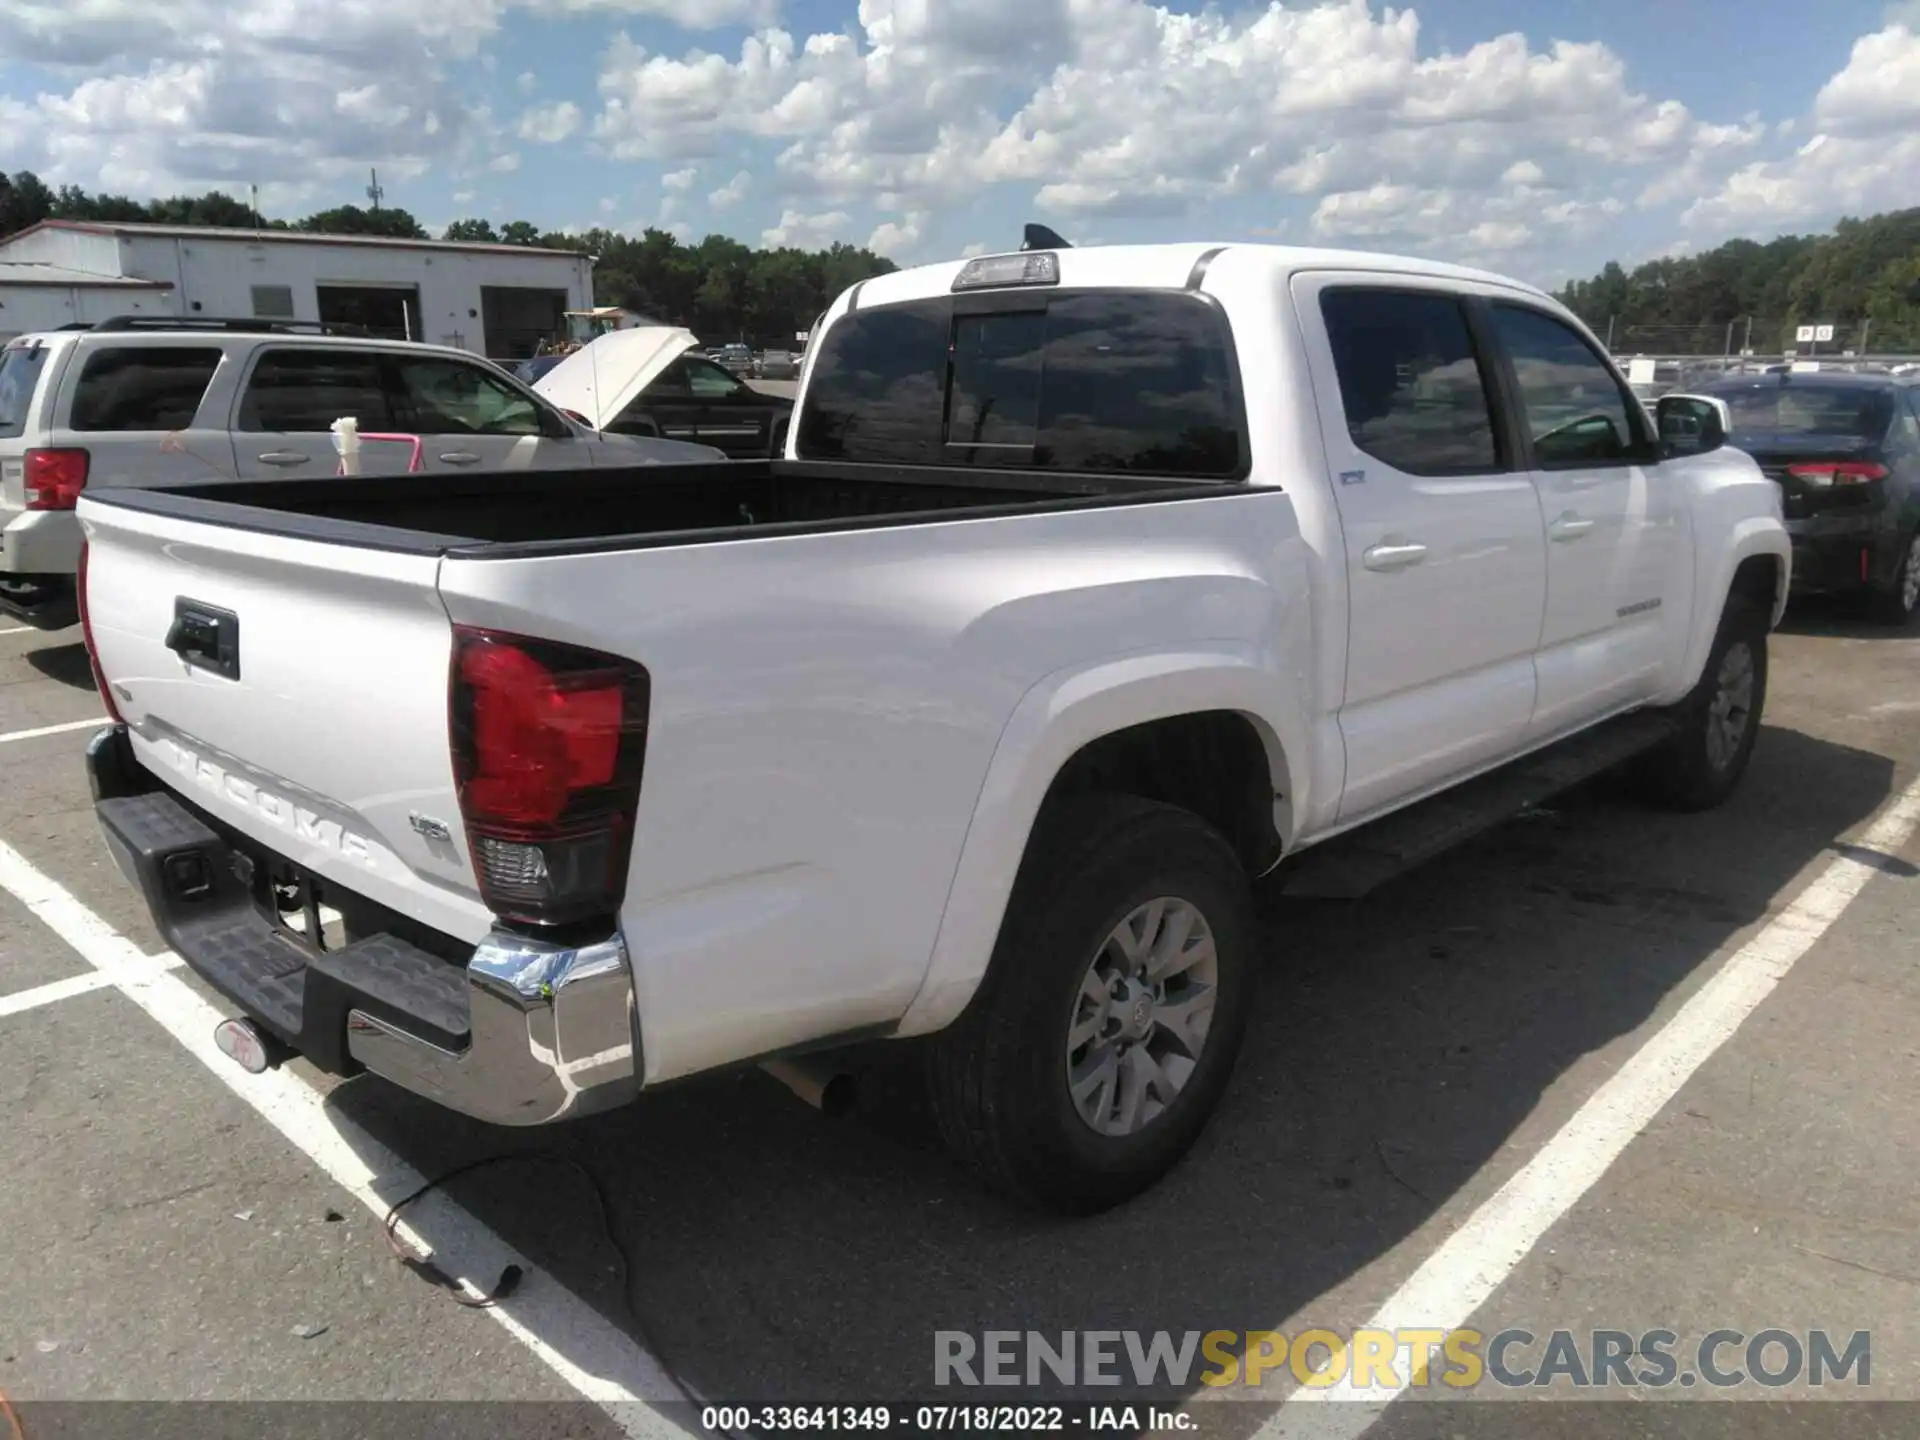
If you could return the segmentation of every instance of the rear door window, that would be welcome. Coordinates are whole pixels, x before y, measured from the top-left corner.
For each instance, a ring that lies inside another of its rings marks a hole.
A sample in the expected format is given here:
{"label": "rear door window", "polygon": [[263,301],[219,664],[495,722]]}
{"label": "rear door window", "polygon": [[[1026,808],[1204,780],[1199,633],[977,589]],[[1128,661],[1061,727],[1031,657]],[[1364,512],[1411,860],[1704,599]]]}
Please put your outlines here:
{"label": "rear door window", "polygon": [[242,398],[237,426],[242,431],[276,433],[327,433],[336,420],[352,416],[363,430],[392,431],[395,426],[378,351],[315,347],[274,347],[260,353]]}
{"label": "rear door window", "polygon": [[1324,292],[1321,301],[1349,435],[1357,449],[1406,474],[1439,476],[1492,472],[1501,469],[1485,371],[1478,357],[1462,300],[1436,292],[1341,287]]}
{"label": "rear door window", "polygon": [[403,431],[427,434],[530,436],[541,434],[540,409],[523,393],[475,365],[443,358],[388,356],[393,378],[393,402],[398,424]]}
{"label": "rear door window", "polygon": [[971,465],[1085,473],[1135,472],[1191,478],[1235,479],[1245,473],[1244,421],[1227,322],[1200,296],[1160,292],[1062,291],[1023,304],[1024,297],[961,304],[943,298],[858,312],[830,328],[814,361],[796,448],[801,457],[885,463]]}
{"label": "rear door window", "polygon": [[102,348],[87,354],[73,396],[69,427],[78,432],[170,431],[190,428],[223,354],[219,348],[140,346]]}
{"label": "rear door window", "polygon": [[8,344],[0,350],[0,438],[17,438],[23,434],[34,393],[48,355],[47,347],[38,343]]}

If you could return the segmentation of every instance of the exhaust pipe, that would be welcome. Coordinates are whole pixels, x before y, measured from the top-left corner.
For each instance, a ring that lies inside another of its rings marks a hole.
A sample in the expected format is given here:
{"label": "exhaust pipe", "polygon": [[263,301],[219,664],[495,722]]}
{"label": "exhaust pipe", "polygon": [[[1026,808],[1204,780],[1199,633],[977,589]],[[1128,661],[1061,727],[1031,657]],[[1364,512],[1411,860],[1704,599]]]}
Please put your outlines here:
{"label": "exhaust pipe", "polygon": [[802,1100],[828,1117],[837,1118],[851,1111],[858,1096],[855,1076],[826,1059],[801,1056],[762,1062],[760,1068],[789,1089]]}

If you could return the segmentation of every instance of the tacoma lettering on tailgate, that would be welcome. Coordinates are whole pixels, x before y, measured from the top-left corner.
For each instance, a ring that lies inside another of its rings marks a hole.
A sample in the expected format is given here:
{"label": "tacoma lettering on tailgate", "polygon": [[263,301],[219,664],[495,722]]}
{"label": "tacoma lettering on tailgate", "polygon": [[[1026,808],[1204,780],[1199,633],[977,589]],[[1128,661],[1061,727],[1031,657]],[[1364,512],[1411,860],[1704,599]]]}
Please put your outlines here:
{"label": "tacoma lettering on tailgate", "polygon": [[198,787],[255,812],[303,842],[335,851],[347,859],[373,869],[377,864],[374,846],[368,839],[352,831],[201,756],[170,739],[161,744],[175,768]]}

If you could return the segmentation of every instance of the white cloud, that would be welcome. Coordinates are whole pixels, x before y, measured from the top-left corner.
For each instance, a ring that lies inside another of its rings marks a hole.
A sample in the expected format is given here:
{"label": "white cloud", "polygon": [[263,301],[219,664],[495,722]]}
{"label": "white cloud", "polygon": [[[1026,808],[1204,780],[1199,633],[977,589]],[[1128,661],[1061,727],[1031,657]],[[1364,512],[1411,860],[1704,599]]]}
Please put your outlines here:
{"label": "white cloud", "polygon": [[1789,156],[1743,164],[1686,208],[1681,220],[1691,231],[1717,234],[1780,228],[1807,221],[1829,221],[1845,213],[1869,213],[1912,203],[1920,170],[1920,31],[1898,22],[1857,40],[1846,65],[1820,89],[1806,127],[1812,135]]}
{"label": "white cloud", "polygon": [[516,131],[522,139],[541,144],[554,144],[566,140],[578,131],[582,122],[582,113],[579,107],[570,100],[531,107],[521,115]]}
{"label": "white cloud", "polygon": [[[780,13],[779,0],[537,0],[543,13],[586,14],[660,18],[688,30],[704,30],[742,26],[761,26],[774,24]],[[523,0],[532,8],[536,0]]]}
{"label": "white cloud", "polygon": [[470,189],[454,191],[451,198],[456,205],[467,205],[475,199],[476,192]]}
{"label": "white cloud", "polygon": [[749,171],[741,170],[723,186],[708,193],[709,206],[717,211],[729,209],[744,200],[752,187],[753,178]]}
{"label": "white cloud", "polygon": [[78,76],[67,90],[48,84],[5,130],[8,168],[32,168],[53,182],[145,194],[259,182],[265,207],[290,205],[320,193],[332,199],[376,164],[395,204],[407,204],[402,185],[437,164],[470,160],[490,146],[488,115],[444,69],[447,60],[473,56],[498,22],[500,0],[449,7],[422,0],[336,0],[317,24],[311,8],[288,0],[180,0],[163,7],[109,0],[60,5],[31,0],[0,0],[0,53],[13,65]]}
{"label": "white cloud", "polygon": [[[430,0],[179,0],[163,6],[124,0],[0,0],[0,54],[8,66],[76,76],[39,94],[15,93],[0,146],[7,168],[31,168],[51,181],[144,194],[259,182],[268,207],[318,195],[334,198],[376,164],[395,204],[407,203],[400,186],[437,165],[480,168],[500,149],[496,121],[449,64],[466,59],[494,60],[484,48],[514,9],[546,17],[558,12],[657,17],[691,28],[774,23],[779,0],[466,0],[457,6]],[[529,111],[527,139],[562,140],[582,122],[577,103],[563,102]],[[500,89],[513,96],[537,93],[540,78],[531,69]]]}
{"label": "white cloud", "polygon": [[1815,122],[1829,133],[1849,135],[1878,135],[1920,126],[1920,19],[1914,25],[1896,24],[1855,41],[1847,66],[1826,83],[1815,99]]}
{"label": "white cloud", "polygon": [[987,243],[977,241],[966,244],[961,251],[960,259],[969,259],[990,253]]}
{"label": "white cloud", "polygon": [[[1363,0],[1180,12],[1149,0],[973,0],[962,6],[915,0],[861,0],[857,30],[807,35],[769,26],[746,37],[731,56],[699,48],[674,56],[619,39],[603,62],[595,133],[617,155],[633,158],[707,157],[750,137],[781,142],[772,187],[799,212],[871,202],[904,212],[954,209],[994,185],[1024,186],[1036,208],[1057,217],[1182,216],[1239,196],[1361,196],[1380,186],[1474,195],[1540,191],[1554,175],[1576,207],[1558,224],[1446,204],[1441,231],[1379,229],[1380,237],[1491,250],[1524,223],[1536,241],[1588,222],[1624,175],[1640,186],[1701,156],[1726,154],[1752,127],[1713,127],[1678,101],[1637,92],[1620,57],[1604,44],[1556,42],[1539,49],[1515,32],[1457,51],[1423,52],[1413,9],[1376,10]],[[1322,216],[1322,227],[1366,223],[1345,199]]]}
{"label": "white cloud", "polygon": [[910,212],[898,221],[887,221],[880,224],[873,230],[867,242],[867,248],[877,254],[898,260],[908,255],[920,244],[928,216],[920,212]]}
{"label": "white cloud", "polygon": [[[1920,0],[1900,0],[1797,118],[1699,116],[1677,97],[1643,93],[1614,49],[1588,40],[1533,42],[1515,32],[1447,51],[1424,36],[1414,7],[1342,0],[858,0],[853,22],[832,31],[783,26],[776,0],[326,0],[210,0],[154,8],[123,0],[0,0],[0,52],[16,72],[66,76],[41,95],[0,96],[0,160],[62,182],[141,194],[260,181],[266,207],[288,210],[299,196],[356,193],[370,164],[402,205],[409,182],[435,169],[460,183],[511,171],[518,147],[592,139],[612,160],[660,162],[673,224],[703,190],[715,212],[764,196],[776,236],[856,235],[908,255],[927,241],[935,214],[965,211],[990,191],[1012,191],[1024,211],[1118,232],[1107,217],[1163,217],[1167,234],[1230,206],[1248,230],[1523,261],[1599,235],[1628,208],[1684,211],[1689,236],[1909,202],[1920,154]],[[540,101],[541,78],[497,39],[511,14],[648,18],[699,31],[742,26],[744,38],[615,39],[601,50],[597,97]],[[492,112],[453,62],[497,53],[502,63]],[[746,155],[772,155],[712,189]],[[1808,136],[1823,148],[1786,153]]]}
{"label": "white cloud", "polygon": [[1501,252],[1514,250],[1523,246],[1533,238],[1533,231],[1527,224],[1516,221],[1489,221],[1482,222],[1466,232],[1466,239],[1470,245],[1481,251]]}
{"label": "white cloud", "polygon": [[795,247],[805,249],[820,248],[846,238],[846,232],[853,222],[848,214],[837,211],[810,215],[790,209],[784,211],[779,224],[761,232],[761,245],[765,248]]}

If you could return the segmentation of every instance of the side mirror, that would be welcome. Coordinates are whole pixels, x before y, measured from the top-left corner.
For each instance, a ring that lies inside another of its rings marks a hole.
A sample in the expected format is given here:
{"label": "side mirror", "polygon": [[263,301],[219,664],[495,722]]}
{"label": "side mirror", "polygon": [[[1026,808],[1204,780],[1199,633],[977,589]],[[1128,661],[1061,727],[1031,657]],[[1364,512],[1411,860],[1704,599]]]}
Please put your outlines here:
{"label": "side mirror", "polygon": [[1656,402],[1655,414],[1662,456],[1668,458],[1704,454],[1725,446],[1731,426],[1730,409],[1724,400],[1714,397],[1680,394],[1661,396]]}

